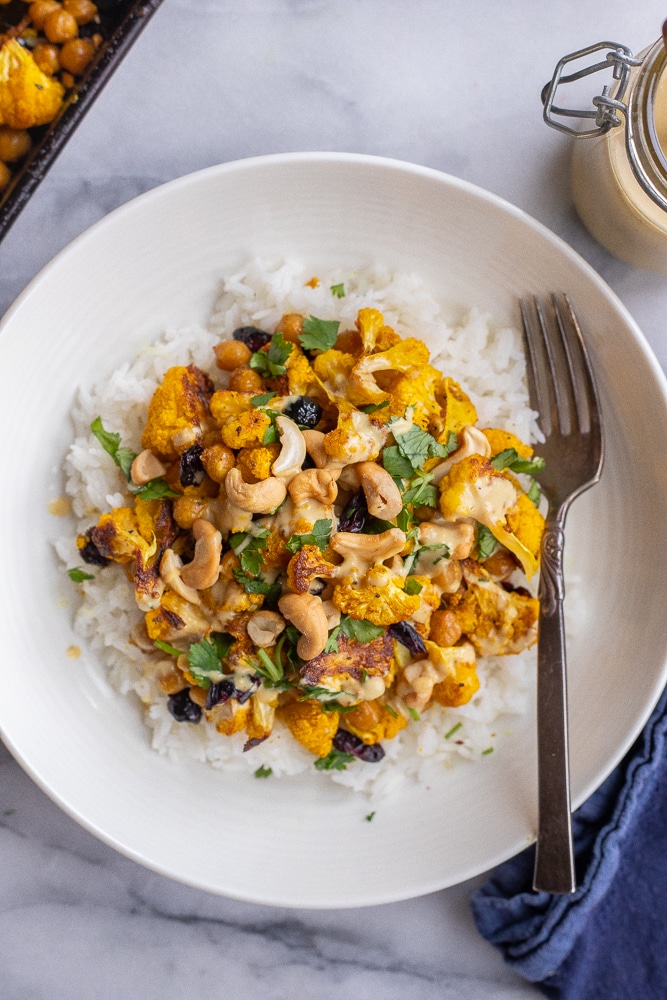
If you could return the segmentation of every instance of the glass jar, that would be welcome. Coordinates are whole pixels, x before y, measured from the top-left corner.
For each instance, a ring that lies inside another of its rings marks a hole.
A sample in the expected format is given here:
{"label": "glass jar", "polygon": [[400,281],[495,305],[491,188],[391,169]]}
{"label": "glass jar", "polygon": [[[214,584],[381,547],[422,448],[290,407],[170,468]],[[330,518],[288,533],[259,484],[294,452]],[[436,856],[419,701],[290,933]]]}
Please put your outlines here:
{"label": "glass jar", "polygon": [[[576,208],[582,220],[596,240],[617,257],[635,266],[667,274],[667,51],[661,39],[636,57],[625,46],[603,42],[565,57],[559,62],[551,82],[543,89],[544,117],[548,124],[575,137],[571,162],[571,185]],[[609,67],[613,69],[614,84],[604,86],[602,95],[593,99],[594,111],[577,111],[556,106],[554,102],[557,87]],[[584,58],[601,50],[607,50],[604,60],[565,76],[562,71],[568,63]],[[563,123],[564,118],[595,119],[595,128],[575,129]]]}

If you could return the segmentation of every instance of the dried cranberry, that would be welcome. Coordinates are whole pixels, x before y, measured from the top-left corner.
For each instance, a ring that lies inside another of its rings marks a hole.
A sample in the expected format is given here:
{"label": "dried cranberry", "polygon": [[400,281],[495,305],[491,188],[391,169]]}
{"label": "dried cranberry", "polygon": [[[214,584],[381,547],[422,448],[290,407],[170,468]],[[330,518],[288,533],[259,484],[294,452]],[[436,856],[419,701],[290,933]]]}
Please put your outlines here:
{"label": "dried cranberry", "polygon": [[363,761],[372,763],[378,762],[385,756],[385,752],[380,744],[367,745],[358,736],[344,729],[339,729],[333,739],[333,746],[341,752],[351,754]]}
{"label": "dried cranberry", "polygon": [[208,690],[206,700],[206,709],[209,710],[216,705],[224,703],[236,694],[236,689],[232,679],[224,679],[220,681],[212,684]]}
{"label": "dried cranberry", "polygon": [[112,560],[103,555],[92,540],[91,533],[94,529],[90,529],[84,534],[85,544],[79,551],[84,561],[88,564],[103,567],[109,564]]}
{"label": "dried cranberry", "polygon": [[406,621],[402,621],[397,623],[390,625],[388,629],[389,634],[413,653],[418,654],[425,654],[427,650],[424,640],[414,627]]}
{"label": "dried cranberry", "polygon": [[257,352],[272,339],[272,335],[254,326],[242,326],[233,331],[233,339],[245,343],[252,353]]}
{"label": "dried cranberry", "polygon": [[301,396],[284,409],[284,414],[302,427],[311,429],[315,427],[320,420],[322,415],[322,408],[313,398],[306,396]]}
{"label": "dried cranberry", "polygon": [[247,752],[249,750],[254,748],[264,742],[268,738],[268,734],[261,737],[255,737],[247,740],[243,747],[243,752]]}
{"label": "dried cranberry", "polygon": [[237,688],[235,695],[240,705],[244,704],[256,691],[259,687],[262,679],[256,674],[252,679],[252,683],[248,689],[242,691]]}
{"label": "dried cranberry", "polygon": [[204,468],[201,461],[201,457],[203,450],[202,445],[196,444],[187,449],[181,456],[180,461],[179,477],[182,486],[198,485],[202,481],[204,474]]}
{"label": "dried cranberry", "polygon": [[341,515],[337,528],[338,531],[351,532],[361,532],[366,524],[370,517],[365,496],[363,490],[358,490],[351,498]]}
{"label": "dried cranberry", "polygon": [[179,692],[170,696],[167,703],[168,710],[176,721],[181,722],[199,723],[202,715],[202,710],[200,706],[193,702],[190,696],[189,689],[185,688]]}

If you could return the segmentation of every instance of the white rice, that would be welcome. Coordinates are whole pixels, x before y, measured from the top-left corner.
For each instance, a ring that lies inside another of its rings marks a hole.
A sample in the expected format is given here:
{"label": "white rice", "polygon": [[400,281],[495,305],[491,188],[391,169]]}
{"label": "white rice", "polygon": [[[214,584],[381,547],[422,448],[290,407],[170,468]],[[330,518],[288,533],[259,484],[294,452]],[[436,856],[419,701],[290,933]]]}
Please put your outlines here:
{"label": "white rice", "polygon": [[[94,524],[101,513],[124,503],[118,469],[90,432],[90,424],[99,414],[106,429],[121,432],[122,443],[138,452],[148,403],[168,367],[193,363],[209,373],[219,387],[224,377],[215,366],[212,346],[246,323],[272,329],[286,311],[340,320],[342,329],[352,327],[360,307],[380,308],[387,323],[403,336],[417,336],[432,350],[432,363],[460,383],[477,408],[480,426],[501,427],[530,442],[540,437],[534,414],[528,404],[522,343],[516,330],[494,325],[489,316],[472,307],[461,323],[449,325],[447,308],[416,275],[393,274],[382,270],[320,274],[317,288],[305,283],[314,276],[301,263],[254,260],[226,279],[207,328],[172,329],[98,385],[81,388],[73,412],[74,440],[66,459],[66,486],[81,533]],[[136,693],[146,707],[145,716],[154,750],[175,758],[190,757],[229,770],[253,772],[262,764],[277,776],[312,771],[314,759],[281,726],[255,750],[243,753],[244,733],[227,738],[208,725],[179,724],[169,715],[165,698],[145,671],[143,655],[129,640],[131,629],[143,620],[122,567],[112,564],[81,585],[82,601],[75,618],[75,629],[106,664],[112,684],[123,694]],[[427,784],[456,760],[481,760],[501,743],[509,723],[500,716],[525,713],[533,690],[535,654],[530,650],[518,655],[481,659],[477,665],[481,687],[469,704],[457,709],[434,706],[384,746],[387,755],[378,765],[356,762],[344,771],[322,772],[335,781],[378,798],[407,779]],[[69,568],[81,563],[73,536],[57,541],[57,553]],[[333,296],[330,286],[344,284],[344,298]]]}

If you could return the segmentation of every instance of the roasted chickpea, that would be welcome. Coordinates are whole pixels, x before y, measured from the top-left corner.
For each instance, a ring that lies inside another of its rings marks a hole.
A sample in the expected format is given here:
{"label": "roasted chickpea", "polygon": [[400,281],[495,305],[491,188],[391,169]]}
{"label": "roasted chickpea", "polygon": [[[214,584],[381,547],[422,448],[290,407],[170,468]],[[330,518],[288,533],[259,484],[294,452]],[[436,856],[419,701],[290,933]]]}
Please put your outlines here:
{"label": "roasted chickpea", "polygon": [[51,14],[62,10],[60,3],[56,0],[35,0],[30,5],[28,12],[33,26],[38,30],[43,30],[45,23],[47,17]]}
{"label": "roasted chickpea", "polygon": [[59,51],[55,45],[45,42],[39,42],[33,51],[33,57],[40,70],[47,75],[53,75],[60,70]]}
{"label": "roasted chickpea", "polygon": [[63,43],[76,37],[78,33],[78,26],[74,17],[66,11],[61,8],[48,13],[44,21],[43,29],[48,40],[54,43]]}
{"label": "roasted chickpea", "polygon": [[73,16],[79,25],[83,25],[88,23],[96,18],[98,11],[97,6],[90,0],[63,0],[63,7],[67,12]]}
{"label": "roasted chickpea", "polygon": [[294,313],[290,314],[284,314],[277,326],[276,330],[282,332],[285,341],[293,343],[298,342],[298,337],[303,331],[303,317],[301,314]]}
{"label": "roasted chickpea", "polygon": [[0,161],[0,191],[7,187],[11,179],[11,174],[8,168],[4,162]]}
{"label": "roasted chickpea", "polygon": [[178,526],[186,530],[190,530],[195,520],[202,517],[205,513],[206,505],[204,501],[195,497],[180,497],[174,500],[173,509],[173,516]]}
{"label": "roasted chickpea", "polygon": [[88,38],[73,38],[64,43],[60,51],[59,60],[63,69],[75,75],[79,75],[83,73],[94,55],[95,49],[93,44]]}
{"label": "roasted chickpea", "polygon": [[247,365],[250,359],[252,353],[249,347],[243,342],[234,340],[227,340],[219,343],[213,347],[216,358],[217,367],[226,371],[231,371],[243,365]]}
{"label": "roasted chickpea", "polygon": [[507,579],[517,568],[517,562],[513,554],[507,550],[499,547],[491,556],[484,560],[482,564],[489,574],[494,577],[501,580]]}
{"label": "roasted chickpea", "polygon": [[231,373],[229,384],[229,389],[238,392],[252,392],[256,394],[260,394],[264,386],[262,380],[258,373],[251,369],[246,367],[239,367]]}
{"label": "roasted chickpea", "polygon": [[222,483],[226,475],[235,463],[234,453],[231,449],[222,444],[217,444],[205,449],[201,455],[201,462],[208,476],[215,482]]}
{"label": "roasted chickpea", "polygon": [[438,610],[433,613],[430,622],[430,626],[429,639],[440,646],[445,647],[454,645],[460,638],[462,634],[462,630],[454,612],[450,610]]}
{"label": "roasted chickpea", "polygon": [[8,126],[0,126],[0,161],[11,162],[19,159],[27,153],[31,145],[31,140],[29,134],[26,130],[13,129]]}

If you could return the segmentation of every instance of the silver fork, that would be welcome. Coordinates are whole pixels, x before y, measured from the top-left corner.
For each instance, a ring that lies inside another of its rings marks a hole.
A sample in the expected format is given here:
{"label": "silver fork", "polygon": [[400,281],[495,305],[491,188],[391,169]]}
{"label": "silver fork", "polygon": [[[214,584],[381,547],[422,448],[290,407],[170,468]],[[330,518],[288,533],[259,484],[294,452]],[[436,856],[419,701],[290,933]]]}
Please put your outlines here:
{"label": "silver fork", "polygon": [[524,299],[520,302],[527,350],[527,371],[531,404],[539,414],[545,442],[536,446],[535,453],[545,459],[545,470],[539,474],[539,484],[549,505],[541,550],[540,599],[537,682],[538,772],[538,829],[533,889],[556,893],[572,893],[576,888],[572,839],[569,776],[565,638],[563,611],[563,557],[565,517],[573,500],[601,478],[604,448],[602,420],[598,394],[583,336],[567,295],[560,293],[537,299]]}

